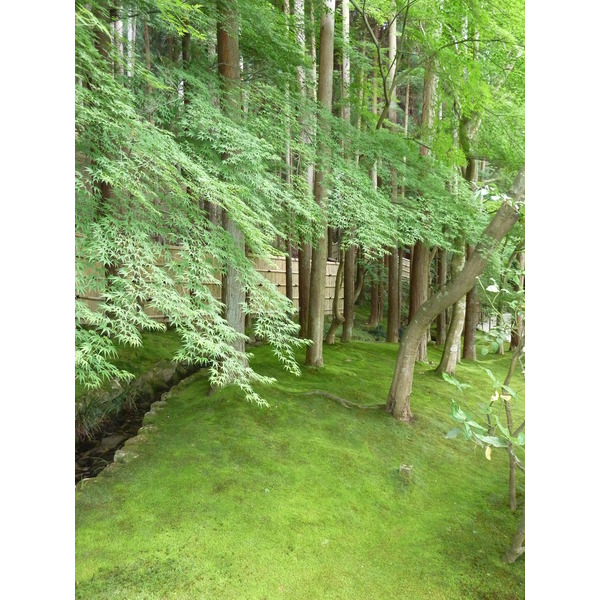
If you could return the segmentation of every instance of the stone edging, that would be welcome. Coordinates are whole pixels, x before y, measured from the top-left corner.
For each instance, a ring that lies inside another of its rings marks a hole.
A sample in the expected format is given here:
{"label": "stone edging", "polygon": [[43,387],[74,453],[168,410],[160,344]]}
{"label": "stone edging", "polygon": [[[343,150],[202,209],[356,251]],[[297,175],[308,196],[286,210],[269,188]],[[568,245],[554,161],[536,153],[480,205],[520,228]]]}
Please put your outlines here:
{"label": "stone edging", "polygon": [[183,379],[169,390],[163,393],[158,401],[153,402],[150,406],[150,410],[145,414],[141,426],[136,435],[126,440],[123,447],[115,452],[113,462],[109,464],[93,478],[81,480],[76,487],[82,487],[84,482],[94,481],[97,477],[105,477],[109,475],[122,465],[131,462],[139,457],[142,450],[142,446],[157,429],[155,422],[157,414],[167,406],[168,400],[174,392],[177,392],[209,373],[207,368],[201,368],[200,370]]}

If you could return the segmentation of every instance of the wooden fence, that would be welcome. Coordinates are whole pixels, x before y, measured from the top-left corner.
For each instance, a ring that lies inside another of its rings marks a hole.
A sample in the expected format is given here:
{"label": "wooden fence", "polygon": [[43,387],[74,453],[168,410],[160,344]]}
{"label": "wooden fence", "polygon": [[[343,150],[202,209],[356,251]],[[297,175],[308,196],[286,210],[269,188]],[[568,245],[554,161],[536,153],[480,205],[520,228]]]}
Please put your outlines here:
{"label": "wooden fence", "polygon": [[[254,268],[269,281],[274,284],[278,291],[284,295],[286,294],[286,284],[285,257],[272,257],[270,261],[263,259],[254,259]],[[328,260],[327,265],[325,295],[325,314],[332,314],[333,301],[335,290],[335,283],[339,262]],[[298,258],[292,258],[292,270],[293,306],[297,312],[299,305]],[[101,294],[96,291],[87,291],[85,295],[79,297],[91,310],[95,311],[103,300]],[[151,306],[149,302],[144,305],[144,310],[151,318],[162,321],[168,321],[167,317]],[[213,296],[221,300],[221,285],[207,284]],[[410,276],[410,260],[403,258],[402,270],[404,279]],[[171,245],[167,247],[177,261],[178,246]],[[339,299],[339,309],[343,310],[344,291],[342,286]],[[183,286],[177,286],[178,291],[183,294],[188,293]],[[103,273],[102,267],[99,263],[96,267],[98,273]]]}

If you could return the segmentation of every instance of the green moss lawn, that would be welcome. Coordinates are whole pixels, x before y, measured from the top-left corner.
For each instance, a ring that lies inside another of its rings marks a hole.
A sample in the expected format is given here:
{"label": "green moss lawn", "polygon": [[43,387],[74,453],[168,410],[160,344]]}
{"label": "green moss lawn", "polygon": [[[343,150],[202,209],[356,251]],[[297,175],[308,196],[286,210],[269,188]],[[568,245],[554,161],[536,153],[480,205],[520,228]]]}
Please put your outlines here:
{"label": "green moss lawn", "polygon": [[[415,423],[398,423],[382,410],[347,409],[324,397],[299,395],[301,391],[321,389],[363,404],[385,402],[398,346],[384,343],[357,342],[323,349],[326,367],[319,371],[304,369],[301,379],[281,372],[267,347],[255,347],[253,364],[260,372],[278,376],[277,384],[259,390],[272,406],[267,409],[248,404],[236,389],[227,389],[207,397],[207,383],[203,378],[179,390],[155,419],[156,429],[140,447],[140,458],[78,488],[76,495],[76,597],[82,599],[299,599],[508,599],[524,597],[524,559],[507,566],[501,560],[521,517],[508,508],[508,457],[504,451],[495,449],[489,462],[481,449],[462,439],[445,439],[445,433],[454,426],[449,416],[455,389],[433,373],[434,365],[417,364],[412,401]],[[458,366],[457,378],[472,385],[464,398],[470,407],[490,396],[488,377],[474,363]],[[500,377],[504,377],[510,358],[510,354],[481,359]],[[410,484],[397,474],[401,463],[414,466]],[[524,381],[518,373],[510,386],[523,395]],[[441,352],[430,346],[429,359],[437,364]],[[523,481],[519,474],[518,501],[523,503]],[[523,414],[522,397],[516,418]]]}

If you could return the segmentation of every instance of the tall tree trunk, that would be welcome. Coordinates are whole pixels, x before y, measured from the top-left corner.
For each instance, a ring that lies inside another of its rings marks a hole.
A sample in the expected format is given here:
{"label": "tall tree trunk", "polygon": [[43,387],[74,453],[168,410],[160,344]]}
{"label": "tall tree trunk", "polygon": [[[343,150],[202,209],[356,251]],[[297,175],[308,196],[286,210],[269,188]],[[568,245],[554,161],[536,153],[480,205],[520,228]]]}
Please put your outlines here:
{"label": "tall tree trunk", "polygon": [[[443,290],[439,291],[420,307],[403,335],[400,345],[394,374],[387,401],[387,409],[395,418],[407,421],[411,419],[410,400],[415,362],[419,345],[428,326],[438,314],[466,294],[489,262],[489,257],[519,218],[520,213],[514,207],[512,203],[504,202],[484,231],[473,253],[458,276]],[[515,203],[524,199],[525,169],[524,166],[511,186],[510,195]]]}
{"label": "tall tree trunk", "polygon": [[[428,287],[430,256],[429,250],[420,239],[414,246],[411,255],[410,286],[409,323],[413,320],[420,306],[427,301],[428,295]],[[425,330],[418,346],[416,357],[416,361],[427,361],[427,328]]]}
{"label": "tall tree trunk", "polygon": [[[430,253],[429,248],[420,239],[415,245],[411,254],[410,296],[409,317],[409,323],[414,317],[420,305],[427,301],[428,296]],[[437,78],[435,72],[435,58],[430,58],[426,63],[424,82],[421,130],[422,138],[428,140],[433,125],[435,90]],[[416,356],[416,361],[427,361],[427,346],[428,332],[427,327],[417,347]],[[420,154],[425,157],[429,151],[423,144],[420,148]]]}
{"label": "tall tree trunk", "polygon": [[378,279],[379,283],[378,286],[378,319],[382,319],[384,314],[385,291],[386,257],[384,256],[381,260],[378,269]]}
{"label": "tall tree trunk", "polygon": [[[326,207],[327,190],[325,184],[326,166],[321,162],[315,174],[315,200],[324,212],[317,239],[313,241],[310,286],[309,316],[308,321],[309,338],[314,342],[307,347],[306,358],[306,364],[310,366],[321,367],[323,363],[322,348],[323,344],[324,300],[326,281],[327,247],[327,236]],[[318,101],[322,108],[331,112],[333,83],[334,20],[335,0],[325,0],[322,13],[320,35],[318,93]],[[327,154],[327,145],[321,141],[318,156],[323,157]],[[324,119],[320,119],[320,127],[325,130],[327,125]]]}
{"label": "tall tree trunk", "polygon": [[300,245],[298,249],[299,292],[299,319],[300,329],[299,336],[302,338],[308,338],[308,319],[310,291],[310,277],[311,267],[312,245],[305,242]]}
{"label": "tall tree trunk", "polygon": [[[438,250],[437,261],[437,282],[440,290],[446,285],[447,275],[447,265],[446,250],[441,248]],[[445,344],[446,340],[446,311],[442,311],[438,316],[436,322],[436,344],[441,346]]]}
{"label": "tall tree trunk", "polygon": [[[475,337],[479,313],[479,304],[477,294],[477,286],[475,285],[466,295],[465,317],[464,330],[463,359],[468,360],[476,360],[476,352]],[[467,244],[467,260],[473,251],[473,246]]]}
{"label": "tall tree trunk", "polygon": [[[308,339],[308,321],[310,290],[310,276],[312,249],[311,241],[305,239],[298,247],[299,320],[300,328],[299,337]],[[304,0],[294,0],[294,8],[296,41],[303,55],[306,51],[305,20],[305,7]],[[300,90],[303,97],[307,96],[306,73],[304,68],[301,64],[297,69],[297,74]],[[314,165],[308,164],[306,171],[308,193],[312,195],[314,190]],[[303,123],[301,138],[304,144],[309,145],[312,141],[309,123]],[[315,54],[314,33],[312,34],[311,55],[313,68],[315,64]],[[311,23],[314,23],[314,15],[311,2]],[[314,84],[316,74],[311,70],[312,83]]]}
{"label": "tall tree trunk", "polygon": [[349,342],[352,340],[353,326],[355,311],[355,246],[349,246],[345,252],[344,273],[344,297],[343,301],[344,311],[344,317],[342,334],[341,339],[342,342]]}
{"label": "tall tree trunk", "polygon": [[373,270],[371,273],[370,300],[370,314],[367,322],[367,326],[376,327],[379,321],[379,315],[378,311],[379,301],[379,285],[377,279],[377,265],[373,265]]}
{"label": "tall tree trunk", "polygon": [[358,302],[364,290],[365,272],[365,268],[364,261],[361,254],[360,247],[357,247],[355,258],[357,265],[356,272],[357,270],[357,276],[355,289],[354,294],[354,305]]}
{"label": "tall tree trunk", "polygon": [[328,345],[334,344],[337,330],[340,325],[344,322],[345,318],[341,313],[339,307],[339,298],[343,280],[344,280],[344,271],[345,255],[343,253],[339,264],[335,282],[334,296],[332,306],[332,321],[325,340]]}
{"label": "tall tree trunk", "polygon": [[[443,353],[441,360],[436,370],[439,373],[446,373],[454,376],[457,363],[460,361],[461,337],[464,324],[466,297],[461,297],[454,305],[452,313],[452,319],[448,330]],[[453,280],[463,268],[465,263],[465,256],[464,252],[454,252],[451,267]],[[439,314],[444,314],[444,310]]]}
{"label": "tall tree trunk", "polygon": [[[352,338],[354,318],[354,306],[355,284],[354,278],[355,268],[355,245],[350,245],[343,254],[344,258],[344,270],[343,277],[344,281],[343,320],[343,327],[341,339],[342,342],[350,342]],[[349,123],[350,119],[350,106],[348,102],[348,92],[350,84],[350,61],[348,48],[349,44],[349,27],[350,23],[349,8],[349,0],[342,0],[342,30],[344,47],[343,51],[342,70],[342,98],[343,102],[342,111],[342,118]],[[337,269],[341,269],[341,263]]]}
{"label": "tall tree trunk", "polygon": [[[294,218],[293,213],[290,209],[286,244],[285,267],[285,277],[286,295],[289,300],[293,302],[293,279],[292,258],[293,244],[292,240],[293,232],[293,224]],[[290,95],[289,84],[286,82],[285,98],[286,123],[285,178],[286,184],[291,190],[292,186],[292,162],[290,112]],[[282,6],[286,22],[286,31],[289,36],[289,27],[290,11],[289,0],[283,0]]]}
{"label": "tall tree trunk", "polygon": [[[470,144],[481,123],[481,119],[478,114],[473,114],[468,119],[463,117],[459,123],[458,139],[462,150],[467,160],[467,165],[464,171],[464,179],[472,184],[476,183],[478,177],[477,160],[471,156]],[[463,358],[476,361],[475,335],[478,318],[478,309],[477,286],[474,286],[468,293],[466,302],[465,325],[465,329],[463,349]],[[472,252],[472,247],[467,245],[467,253]]]}
{"label": "tall tree trunk", "polygon": [[[523,320],[521,315],[517,314],[511,333],[510,351],[514,351],[519,347],[520,339],[524,334],[523,329]],[[516,254],[516,259],[519,265],[520,270],[524,272],[525,264],[525,255],[523,251]],[[524,287],[524,277],[522,273],[520,276],[520,285],[515,287],[515,291],[518,291]]]}
{"label": "tall tree trunk", "polygon": [[133,16],[128,17],[127,36],[128,43],[127,44],[127,76],[132,78],[135,64],[135,49],[137,30],[136,18],[137,17]]}
{"label": "tall tree trunk", "polygon": [[[389,248],[388,273],[388,312],[386,338],[386,343],[398,343],[399,315],[398,309],[399,305],[398,299],[399,291],[398,266],[399,262],[398,244],[397,242]],[[396,27],[397,19],[393,19],[389,26],[388,77],[390,82],[394,82],[396,67],[396,54],[397,50]],[[397,123],[396,90],[394,84],[389,91],[390,99],[389,119],[393,125]],[[391,181],[391,201],[393,205],[397,204],[398,187],[396,167],[392,167],[390,171]],[[395,1],[393,4],[395,10]]]}
{"label": "tall tree trunk", "polygon": [[[222,110],[235,120],[239,118],[240,108],[240,61],[238,32],[239,24],[236,0],[217,0],[218,21],[217,26],[217,37],[218,69],[222,79],[223,96],[222,103]],[[225,318],[230,326],[238,333],[244,334],[244,311],[245,295],[241,280],[236,269],[229,265],[224,276],[224,292],[223,299],[225,306]],[[229,218],[227,213],[223,210],[222,219],[223,229],[229,234],[235,247],[243,254],[245,249],[245,244],[243,234],[237,224]],[[234,340],[233,347],[240,351],[245,351],[245,343],[243,338]],[[223,155],[224,161],[228,155]]]}

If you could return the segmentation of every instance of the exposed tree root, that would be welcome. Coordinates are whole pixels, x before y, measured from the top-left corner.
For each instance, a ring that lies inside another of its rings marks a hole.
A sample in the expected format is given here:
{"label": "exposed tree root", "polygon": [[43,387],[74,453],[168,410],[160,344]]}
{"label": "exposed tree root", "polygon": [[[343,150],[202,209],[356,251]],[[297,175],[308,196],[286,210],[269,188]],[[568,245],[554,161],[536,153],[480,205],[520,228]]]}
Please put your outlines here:
{"label": "exposed tree root", "polygon": [[376,409],[381,409],[386,407],[386,403],[372,404],[359,404],[352,402],[348,400],[325,391],[319,390],[312,390],[305,392],[301,392],[300,395],[317,395],[325,397],[334,401],[348,409],[352,408],[356,408],[365,410]]}

